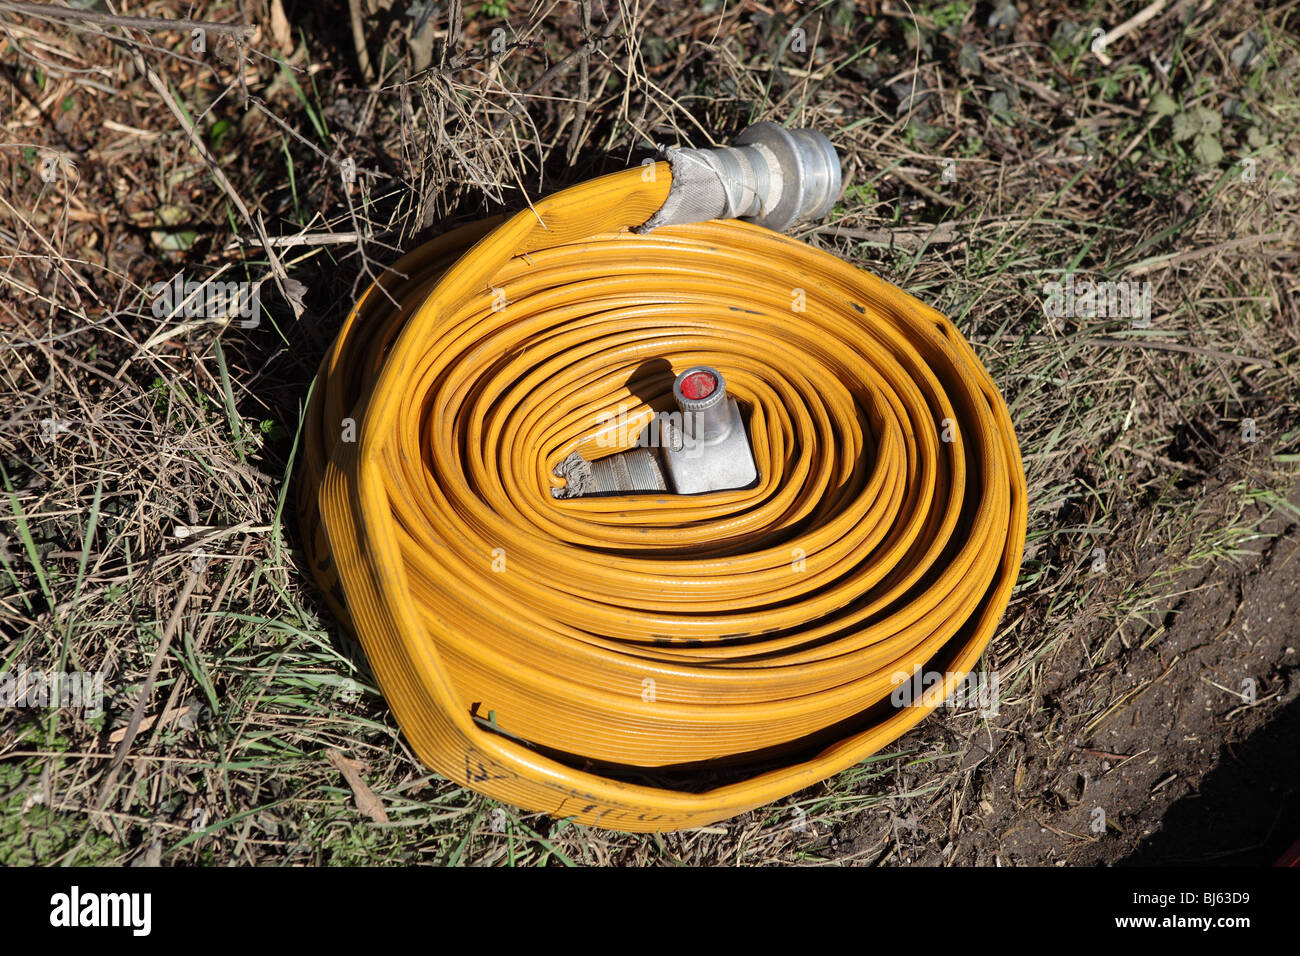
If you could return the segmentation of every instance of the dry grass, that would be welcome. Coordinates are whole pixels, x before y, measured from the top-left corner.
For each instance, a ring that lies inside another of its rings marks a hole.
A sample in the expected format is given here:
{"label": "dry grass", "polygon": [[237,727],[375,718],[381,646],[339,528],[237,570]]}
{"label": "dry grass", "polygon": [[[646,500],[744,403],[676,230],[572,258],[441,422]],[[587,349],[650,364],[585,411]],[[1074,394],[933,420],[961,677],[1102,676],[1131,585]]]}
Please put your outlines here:
{"label": "dry grass", "polygon": [[[452,33],[442,12],[420,31],[403,4],[363,4],[364,63],[345,20],[310,3],[285,3],[290,30],[272,30],[275,2],[258,0],[248,43],[211,33],[201,54],[185,32],[42,20],[0,9],[0,396],[0,668],[103,671],[109,696],[103,717],[58,710],[0,710],[0,862],[285,863],[409,862],[539,863],[990,862],[960,849],[963,820],[988,799],[1031,814],[1032,804],[980,789],[990,762],[1015,762],[1032,737],[1051,763],[1116,702],[1086,689],[1050,707],[1053,662],[1080,652],[1091,669],[1158,636],[1190,573],[1233,558],[1281,503],[1299,461],[1296,163],[1300,73],[1296,6],[1181,2],[1109,47],[1108,67],[1086,49],[1091,27],[1122,24],[1141,4],[1023,12],[1013,26],[989,27],[990,5],[803,4],[638,6],[574,3],[469,7]],[[830,222],[805,229],[807,237],[945,309],[974,343],[1011,404],[1031,486],[1030,545],[1019,587],[988,659],[1005,686],[999,716],[939,715],[885,753],[787,802],[705,830],[636,839],[518,814],[428,774],[411,758],[355,647],[327,616],[301,566],[285,501],[303,403],[319,357],[354,295],[401,250],[445,229],[645,157],[653,143],[721,144],[750,121],[772,118],[826,129],[845,158],[846,192]],[[1109,318],[1046,318],[1043,285],[1064,275],[1153,283],[1152,327]],[[154,317],[150,288],[176,276],[260,284],[262,320]],[[159,1],[118,5],[123,14],[235,21],[239,4]],[[361,815],[330,750],[357,759],[389,822]],[[1182,127],[1214,115],[1222,159]],[[1259,442],[1242,442],[1242,419],[1253,419]],[[1106,550],[1106,573],[1091,573],[1095,548]]]}

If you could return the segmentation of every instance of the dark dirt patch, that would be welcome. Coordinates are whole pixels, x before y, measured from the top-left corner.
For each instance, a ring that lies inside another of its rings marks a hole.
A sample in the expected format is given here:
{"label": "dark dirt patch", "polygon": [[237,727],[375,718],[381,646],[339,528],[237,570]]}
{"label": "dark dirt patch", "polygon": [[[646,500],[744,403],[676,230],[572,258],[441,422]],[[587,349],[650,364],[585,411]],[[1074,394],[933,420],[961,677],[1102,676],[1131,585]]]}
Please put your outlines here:
{"label": "dark dirt patch", "polygon": [[[1300,781],[1295,762],[1295,736],[1290,737],[1290,760],[1284,759],[1287,721],[1294,727],[1300,684],[1300,620],[1296,614],[1300,537],[1293,533],[1270,544],[1238,570],[1222,564],[1208,571],[1164,618],[1164,634],[1119,656],[1101,675],[1078,673],[1062,691],[1099,692],[1119,702],[1074,737],[1073,753],[1021,783],[1016,793],[1040,788],[1040,807],[1011,824],[1001,837],[1001,850],[1026,862],[1114,863],[1243,863],[1275,860],[1300,832]],[[1193,834],[1188,826],[1195,819],[1215,832]]]}
{"label": "dark dirt patch", "polygon": [[[1272,864],[1300,833],[1300,528],[1275,514],[1260,523],[1261,534],[1236,561],[1222,560],[1174,582],[1167,608],[1155,608],[1151,632],[1137,639],[1117,635],[1111,622],[1085,619],[1046,663],[1041,683],[1042,699],[1015,704],[987,722],[966,717],[934,718],[912,735],[921,755],[945,755],[912,775],[902,774],[888,785],[926,794],[903,815],[895,807],[862,817],[834,833],[824,851],[831,857],[937,865]],[[1160,548],[1153,543],[1139,561],[1140,574],[1161,566]],[[927,788],[927,783],[956,774],[956,785]]]}

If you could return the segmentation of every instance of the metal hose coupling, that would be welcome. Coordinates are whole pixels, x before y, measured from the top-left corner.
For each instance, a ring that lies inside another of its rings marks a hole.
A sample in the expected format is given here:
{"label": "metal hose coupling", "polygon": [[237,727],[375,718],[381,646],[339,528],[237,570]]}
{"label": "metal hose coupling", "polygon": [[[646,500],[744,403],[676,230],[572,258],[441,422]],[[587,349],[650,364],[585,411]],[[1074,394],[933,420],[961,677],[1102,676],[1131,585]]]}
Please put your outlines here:
{"label": "metal hose coupling", "polygon": [[697,365],[686,369],[677,376],[672,389],[678,412],[658,415],[639,435],[637,447],[588,461],[575,451],[556,467],[555,474],[565,480],[565,486],[552,489],[552,497],[561,498],[617,494],[636,494],[669,491],[679,496],[751,487],[758,475],[743,416],[736,400],[728,395],[722,373],[710,366]]}
{"label": "metal hose coupling", "polygon": [[789,130],[772,122],[760,122],[745,129],[730,147],[710,149],[660,148],[661,156],[671,164],[672,184],[666,203],[637,231],[645,233],[660,227],[725,219],[742,218],[775,231],[785,231],[798,221],[821,219],[829,213],[841,190],[842,178],[839,156],[827,136],[814,129]]}

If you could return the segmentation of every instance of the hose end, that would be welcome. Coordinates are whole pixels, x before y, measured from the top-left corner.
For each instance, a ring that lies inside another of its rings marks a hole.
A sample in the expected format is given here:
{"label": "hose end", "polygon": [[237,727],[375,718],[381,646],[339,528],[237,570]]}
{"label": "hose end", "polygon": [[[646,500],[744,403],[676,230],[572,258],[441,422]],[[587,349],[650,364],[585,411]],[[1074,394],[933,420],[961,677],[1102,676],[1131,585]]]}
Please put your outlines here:
{"label": "hose end", "polygon": [[673,179],[669,193],[662,207],[636,231],[644,234],[663,226],[688,224],[718,219],[740,218],[776,231],[785,231],[798,222],[826,217],[840,193],[842,182],[840,159],[827,136],[813,129],[788,130],[772,122],[760,122],[745,129],[730,147],[706,149],[683,148],[661,150],[671,165]]}
{"label": "hose end", "polygon": [[745,129],[735,140],[736,148],[751,151],[751,163],[762,163],[766,170],[757,177],[760,183],[766,180],[767,188],[758,195],[762,206],[744,219],[777,231],[785,231],[797,222],[821,219],[829,213],[842,188],[842,172],[838,154],[829,139],[819,131],[807,128],[790,130],[772,122],[759,122]]}

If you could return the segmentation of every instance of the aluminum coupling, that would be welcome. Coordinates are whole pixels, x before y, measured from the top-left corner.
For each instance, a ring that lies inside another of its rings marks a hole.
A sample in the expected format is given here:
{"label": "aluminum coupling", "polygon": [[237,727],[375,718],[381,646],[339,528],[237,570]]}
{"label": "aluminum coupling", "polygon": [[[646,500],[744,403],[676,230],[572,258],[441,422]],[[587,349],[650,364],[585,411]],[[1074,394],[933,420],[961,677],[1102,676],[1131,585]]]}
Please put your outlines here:
{"label": "aluminum coupling", "polygon": [[797,222],[825,218],[841,191],[842,177],[839,156],[827,136],[814,129],[789,130],[772,122],[760,122],[745,129],[730,147],[710,149],[676,148],[661,151],[671,166],[673,179],[667,201],[638,231],[648,232],[661,226],[702,222],[714,219],[742,218],[775,231],[784,231]]}

